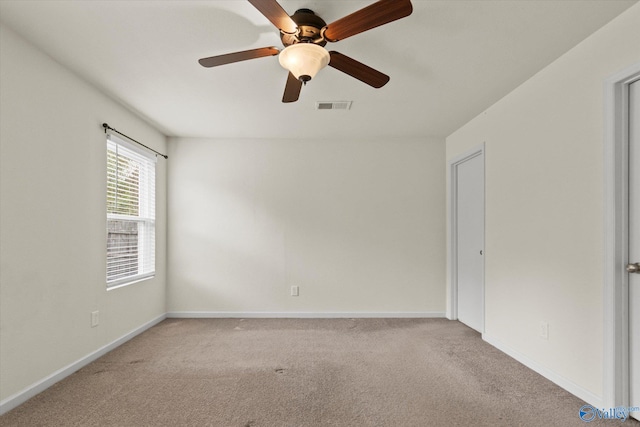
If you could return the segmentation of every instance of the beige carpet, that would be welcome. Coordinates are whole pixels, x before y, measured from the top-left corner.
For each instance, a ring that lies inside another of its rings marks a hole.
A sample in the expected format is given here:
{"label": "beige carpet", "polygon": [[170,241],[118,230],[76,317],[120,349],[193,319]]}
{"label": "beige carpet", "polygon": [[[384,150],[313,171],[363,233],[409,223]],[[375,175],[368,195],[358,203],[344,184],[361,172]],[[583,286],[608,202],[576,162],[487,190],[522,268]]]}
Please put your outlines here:
{"label": "beige carpet", "polygon": [[579,418],[578,412],[583,402],[484,342],[477,333],[457,322],[438,319],[173,319],[164,321],[0,418],[1,426],[228,426],[247,427],[270,426],[565,426],[639,426],[636,421],[596,420],[587,424]]}

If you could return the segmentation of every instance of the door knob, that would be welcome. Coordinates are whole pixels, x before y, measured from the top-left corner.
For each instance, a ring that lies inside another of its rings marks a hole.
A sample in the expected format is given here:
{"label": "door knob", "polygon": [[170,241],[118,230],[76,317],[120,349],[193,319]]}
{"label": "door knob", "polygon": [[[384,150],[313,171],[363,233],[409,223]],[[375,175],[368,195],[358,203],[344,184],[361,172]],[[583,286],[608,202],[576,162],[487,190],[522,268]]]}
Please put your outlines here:
{"label": "door knob", "polygon": [[626,271],[630,273],[640,273],[640,263],[631,263],[626,266]]}

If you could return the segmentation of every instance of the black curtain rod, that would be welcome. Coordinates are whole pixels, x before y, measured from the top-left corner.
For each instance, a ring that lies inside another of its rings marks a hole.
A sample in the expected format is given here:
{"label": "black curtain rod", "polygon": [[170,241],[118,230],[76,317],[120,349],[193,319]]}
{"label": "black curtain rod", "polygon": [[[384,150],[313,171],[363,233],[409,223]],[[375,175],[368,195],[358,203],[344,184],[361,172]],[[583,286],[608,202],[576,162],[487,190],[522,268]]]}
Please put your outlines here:
{"label": "black curtain rod", "polygon": [[109,126],[107,123],[103,123],[102,125],[105,130],[105,134],[107,130],[108,129],[121,135],[134,142],[155,153],[165,158],[166,159],[168,159],[168,156],[161,153],[149,147],[130,137],[120,132],[114,128]]}

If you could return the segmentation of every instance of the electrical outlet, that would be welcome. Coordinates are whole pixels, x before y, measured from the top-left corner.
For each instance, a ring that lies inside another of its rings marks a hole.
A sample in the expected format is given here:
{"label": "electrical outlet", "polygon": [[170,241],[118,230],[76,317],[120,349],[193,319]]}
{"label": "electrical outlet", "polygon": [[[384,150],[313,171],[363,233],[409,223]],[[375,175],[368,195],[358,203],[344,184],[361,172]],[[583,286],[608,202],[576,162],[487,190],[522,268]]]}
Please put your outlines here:
{"label": "electrical outlet", "polygon": [[541,339],[548,340],[549,338],[549,326],[548,322],[542,321],[540,321],[539,326],[539,336]]}
{"label": "electrical outlet", "polygon": [[91,327],[97,327],[99,324],[99,311],[95,311],[91,312]]}
{"label": "electrical outlet", "polygon": [[299,296],[299,287],[297,286],[291,286],[291,296]]}

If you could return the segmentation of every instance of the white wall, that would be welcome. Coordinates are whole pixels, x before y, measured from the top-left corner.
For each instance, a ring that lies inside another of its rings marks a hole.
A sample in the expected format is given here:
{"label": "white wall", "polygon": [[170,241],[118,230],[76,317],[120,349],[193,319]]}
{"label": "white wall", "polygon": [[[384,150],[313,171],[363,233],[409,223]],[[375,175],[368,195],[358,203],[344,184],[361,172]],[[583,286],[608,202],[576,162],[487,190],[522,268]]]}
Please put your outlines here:
{"label": "white wall", "polygon": [[[583,398],[597,404],[603,393],[603,185],[603,83],[608,76],[640,60],[640,5],[635,5],[507,96],[447,138],[447,160],[482,142],[486,142],[486,339],[545,372]],[[538,338],[539,321],[550,322],[549,341]]]}
{"label": "white wall", "polygon": [[[235,314],[328,315],[335,313],[421,315],[443,315],[445,304],[445,225],[444,140],[379,140],[375,141],[331,140],[210,140],[176,139],[170,141],[169,186],[169,273],[168,310],[170,315],[198,312],[225,315]],[[291,285],[300,286],[300,297],[289,295]]]}
{"label": "white wall", "polygon": [[[106,122],[159,150],[167,149],[164,136],[30,45],[3,25],[0,32],[0,286],[0,401],[7,401],[54,373],[165,313],[166,195],[166,167],[163,158],[158,161],[157,220],[157,274],[155,279],[107,292],[105,283],[106,177],[105,137],[101,124]],[[90,312],[100,311],[100,326],[90,328]]]}

